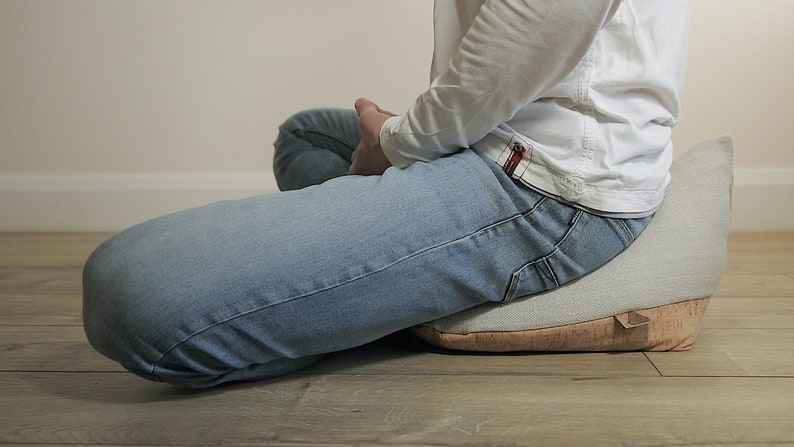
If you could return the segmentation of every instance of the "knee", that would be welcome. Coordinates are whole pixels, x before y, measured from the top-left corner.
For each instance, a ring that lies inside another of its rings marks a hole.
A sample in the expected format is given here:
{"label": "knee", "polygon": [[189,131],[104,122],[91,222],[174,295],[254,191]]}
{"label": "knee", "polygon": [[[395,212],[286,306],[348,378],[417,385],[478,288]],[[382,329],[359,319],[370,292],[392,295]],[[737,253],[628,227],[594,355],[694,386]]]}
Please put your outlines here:
{"label": "knee", "polygon": [[97,351],[136,375],[151,380],[192,388],[209,386],[219,382],[218,377],[229,369],[212,362],[213,358],[198,347],[191,348],[186,342],[181,350],[174,349],[194,333],[196,324],[203,324],[201,315],[192,309],[189,298],[179,299],[191,294],[184,270],[178,267],[178,258],[185,257],[185,253],[168,256],[179,249],[166,241],[173,238],[166,235],[159,218],[129,229],[105,241],[88,257],[83,270],[83,315],[84,331],[89,342]]}
{"label": "knee", "polygon": [[[354,109],[319,108],[301,111],[294,114],[285,120],[279,127],[279,131],[275,146],[276,156],[316,145],[315,139],[325,142],[341,143],[355,146],[360,137],[360,130],[358,126],[358,116]],[[304,142],[308,144],[293,144],[297,142]]]}
{"label": "knee", "polygon": [[89,257],[84,265],[82,278],[83,286],[83,305],[82,312],[84,329],[89,342],[96,350],[105,355],[109,354],[111,341],[118,340],[117,333],[118,324],[114,321],[118,314],[118,309],[113,299],[117,295],[114,291],[114,281],[108,271],[109,264],[107,260],[109,255],[107,246],[108,242],[104,241]]}
{"label": "knee", "polygon": [[306,130],[310,130],[324,125],[329,121],[333,121],[332,117],[336,114],[341,113],[347,113],[334,109],[325,109],[320,108],[316,109],[308,109],[297,112],[288,117],[279,127],[279,132],[289,134]]}
{"label": "knee", "polygon": [[281,133],[292,133],[301,129],[305,127],[309,122],[309,116],[311,113],[311,111],[304,110],[293,114],[286,119],[278,128]]}
{"label": "knee", "polygon": [[172,299],[172,284],[178,281],[178,272],[173,271],[174,259],[168,257],[168,253],[175,250],[166,241],[170,238],[164,225],[168,224],[167,218],[160,218],[139,225],[118,234],[99,245],[86,261],[83,271],[83,318],[84,330],[88,341],[99,353],[117,362],[127,370],[146,379],[190,386],[190,381],[184,378],[199,375],[188,365],[176,365],[172,375],[170,370],[163,371],[159,364],[170,348],[181,335],[179,328],[185,324],[179,318],[186,318],[186,311],[178,312],[174,309],[181,306]]}
{"label": "knee", "polygon": [[132,271],[135,269],[125,251],[112,239],[100,245],[89,257],[84,266],[83,273],[83,326],[88,341],[98,352],[115,361],[134,373],[153,380],[151,352],[147,352],[143,338],[145,334],[141,327],[143,321],[150,317],[142,314],[142,310],[132,297],[139,295]]}
{"label": "knee", "polygon": [[289,145],[282,144],[294,138],[301,138],[301,134],[310,130],[313,126],[314,121],[313,116],[316,112],[309,110],[298,112],[287,118],[278,128],[278,136],[274,146],[277,154]]}

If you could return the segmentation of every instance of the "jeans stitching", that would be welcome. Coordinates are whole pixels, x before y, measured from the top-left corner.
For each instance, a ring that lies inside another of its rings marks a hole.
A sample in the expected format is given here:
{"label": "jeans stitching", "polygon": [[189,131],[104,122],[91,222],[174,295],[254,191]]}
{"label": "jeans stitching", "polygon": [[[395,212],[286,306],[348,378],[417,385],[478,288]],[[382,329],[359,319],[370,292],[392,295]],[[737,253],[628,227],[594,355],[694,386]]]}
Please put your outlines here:
{"label": "jeans stitching", "polygon": [[[515,280],[511,280],[511,283],[504,301],[510,301],[506,298],[512,295],[518,287],[520,281],[520,272],[533,265],[537,266],[542,262],[557,288],[561,285],[558,276],[555,272],[550,262],[554,256],[558,254],[560,250],[560,245],[563,244],[572,233],[580,221],[585,212],[581,210],[576,210],[573,218],[571,219],[569,227],[561,238],[555,244],[553,249],[547,254],[532,260],[526,263],[512,275]],[[531,214],[537,207],[535,207],[523,216]]]}
{"label": "jeans stitching", "polygon": [[635,236],[626,223],[621,219],[616,219],[618,223],[622,229],[625,233],[629,241],[629,243],[633,242],[635,240]]}
{"label": "jeans stitching", "polygon": [[303,128],[295,129],[291,132],[297,137],[305,140],[309,140],[307,138],[303,138],[300,134],[302,133],[309,134],[315,134],[323,136],[334,140],[350,148],[355,148],[358,143],[348,139],[341,133],[332,132],[326,129],[317,128],[313,127],[305,127]]}
{"label": "jeans stitching", "polygon": [[555,249],[548,255],[544,256],[542,260],[551,276],[556,288],[560,286],[560,282],[549,261],[551,258],[553,256],[559,252],[559,250],[555,245]]}
{"label": "jeans stitching", "polygon": [[575,214],[571,221],[570,225],[568,229],[561,239],[555,244],[555,248],[554,253],[558,250],[560,245],[565,242],[572,233],[577,226],[581,219],[585,211],[577,210]]}
{"label": "jeans stitching", "polygon": [[548,199],[547,197],[543,196],[535,203],[531,209],[521,214],[522,217],[526,218],[533,214],[536,210],[537,211],[540,206],[545,203]]}
{"label": "jeans stitching", "polygon": [[205,332],[239,318],[256,313],[281,304],[285,304],[293,301],[336,288],[385,270],[407,260],[433,250],[447,246],[472,237],[480,235],[489,230],[509,223],[524,216],[517,214],[497,222],[493,223],[473,232],[464,235],[460,237],[418,250],[393,261],[378,268],[352,278],[341,281],[336,284],[318,289],[310,292],[306,292],[296,296],[239,313],[213,323],[205,327],[195,331],[183,339],[175,343],[162,354],[152,365],[151,374],[157,376],[155,371],[160,363],[170,354],[193,338]]}

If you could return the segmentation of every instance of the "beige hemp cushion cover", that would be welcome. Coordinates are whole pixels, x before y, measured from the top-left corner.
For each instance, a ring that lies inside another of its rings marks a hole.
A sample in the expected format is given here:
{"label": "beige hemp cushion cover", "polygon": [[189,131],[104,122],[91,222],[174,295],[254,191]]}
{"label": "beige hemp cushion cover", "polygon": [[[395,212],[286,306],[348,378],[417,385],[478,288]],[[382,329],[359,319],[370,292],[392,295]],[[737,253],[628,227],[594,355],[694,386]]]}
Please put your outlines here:
{"label": "beige hemp cushion cover", "polygon": [[665,201],[650,224],[630,247],[603,267],[579,280],[549,292],[515,300],[507,304],[489,303],[412,328],[414,333],[424,340],[445,348],[475,351],[602,351],[625,350],[687,350],[694,342],[709,298],[718,286],[726,262],[728,233],[731,212],[732,158],[733,154],[732,141],[727,135],[699,143],[675,161],[671,167],[672,185]]}

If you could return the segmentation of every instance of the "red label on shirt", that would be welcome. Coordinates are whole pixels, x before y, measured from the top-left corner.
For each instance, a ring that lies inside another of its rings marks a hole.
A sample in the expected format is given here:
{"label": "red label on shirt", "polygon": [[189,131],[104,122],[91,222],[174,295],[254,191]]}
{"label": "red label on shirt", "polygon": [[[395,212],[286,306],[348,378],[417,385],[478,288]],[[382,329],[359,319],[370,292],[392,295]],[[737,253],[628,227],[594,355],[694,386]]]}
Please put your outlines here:
{"label": "red label on shirt", "polygon": [[523,158],[527,151],[525,147],[518,142],[514,142],[509,155],[507,159],[503,165],[503,171],[509,176],[513,176],[516,168]]}

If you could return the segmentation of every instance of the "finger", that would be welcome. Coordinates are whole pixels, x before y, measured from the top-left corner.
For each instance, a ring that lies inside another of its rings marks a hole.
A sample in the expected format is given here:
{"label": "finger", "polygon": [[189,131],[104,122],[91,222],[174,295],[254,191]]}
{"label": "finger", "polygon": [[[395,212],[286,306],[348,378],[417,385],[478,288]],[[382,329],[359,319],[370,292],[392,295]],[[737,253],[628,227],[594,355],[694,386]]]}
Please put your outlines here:
{"label": "finger", "polygon": [[375,103],[365,98],[358,98],[355,103],[355,108],[359,116],[366,112],[373,111],[379,111],[380,109]]}
{"label": "finger", "polygon": [[380,114],[386,115],[390,117],[397,115],[390,111],[385,110],[375,103],[365,98],[358,98],[355,103],[355,108],[359,116],[367,112],[374,111]]}

